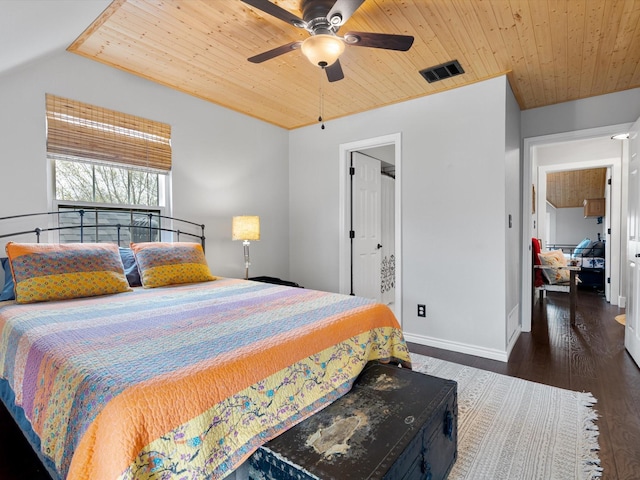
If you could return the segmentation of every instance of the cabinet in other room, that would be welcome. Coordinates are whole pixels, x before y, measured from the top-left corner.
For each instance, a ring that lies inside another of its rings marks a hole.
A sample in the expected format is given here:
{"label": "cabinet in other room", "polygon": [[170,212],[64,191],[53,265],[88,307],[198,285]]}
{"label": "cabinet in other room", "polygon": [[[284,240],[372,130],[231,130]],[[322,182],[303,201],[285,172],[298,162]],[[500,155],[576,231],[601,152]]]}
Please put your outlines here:
{"label": "cabinet in other room", "polygon": [[584,217],[598,217],[605,216],[605,198],[598,198],[596,199],[585,199],[583,203],[584,207]]}

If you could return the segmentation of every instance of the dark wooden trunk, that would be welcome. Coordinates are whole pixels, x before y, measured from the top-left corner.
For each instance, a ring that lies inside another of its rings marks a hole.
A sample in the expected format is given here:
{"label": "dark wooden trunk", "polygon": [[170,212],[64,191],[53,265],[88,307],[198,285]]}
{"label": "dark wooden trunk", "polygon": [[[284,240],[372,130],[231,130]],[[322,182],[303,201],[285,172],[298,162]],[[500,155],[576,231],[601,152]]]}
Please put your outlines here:
{"label": "dark wooden trunk", "polygon": [[435,480],[446,478],[457,457],[457,382],[414,372],[389,365],[372,364],[366,367],[350,392],[340,399],[265,445],[250,460],[250,479],[292,480],[333,479]]}

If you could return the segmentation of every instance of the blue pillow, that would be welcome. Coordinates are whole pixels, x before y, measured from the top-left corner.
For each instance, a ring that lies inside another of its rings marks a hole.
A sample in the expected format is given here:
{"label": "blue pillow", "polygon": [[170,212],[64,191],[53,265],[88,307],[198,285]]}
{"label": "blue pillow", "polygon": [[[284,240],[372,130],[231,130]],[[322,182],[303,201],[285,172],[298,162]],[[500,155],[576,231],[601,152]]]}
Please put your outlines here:
{"label": "blue pillow", "polygon": [[4,285],[0,294],[0,301],[13,300],[15,299],[14,288],[14,284],[9,262],[8,258],[5,257],[0,259],[0,264],[4,272]]}
{"label": "blue pillow", "polygon": [[589,245],[591,241],[590,240],[589,238],[584,238],[575,248],[573,252],[573,256],[580,256],[585,250]]}
{"label": "blue pillow", "polygon": [[120,247],[119,249],[126,277],[130,286],[135,287],[142,286],[141,278],[139,272],[133,251],[129,248]]}

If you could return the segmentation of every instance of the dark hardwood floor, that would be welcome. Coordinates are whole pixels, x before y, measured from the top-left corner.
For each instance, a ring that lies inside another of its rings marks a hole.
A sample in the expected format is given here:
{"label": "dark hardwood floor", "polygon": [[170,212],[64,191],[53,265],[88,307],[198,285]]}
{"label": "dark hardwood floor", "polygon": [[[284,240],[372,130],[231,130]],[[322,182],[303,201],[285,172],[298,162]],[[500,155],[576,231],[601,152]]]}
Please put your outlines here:
{"label": "dark hardwood floor", "polygon": [[[576,324],[574,328],[569,327],[568,295],[549,292],[544,300],[535,304],[532,332],[521,335],[507,363],[411,344],[412,351],[454,362],[571,390],[590,391],[597,399],[596,409],[599,416],[598,421],[601,465],[604,469],[603,480],[640,480],[640,371],[624,348],[624,327],[613,319],[622,311],[606,303],[600,294],[580,290]],[[43,468],[9,415],[0,402],[0,480],[51,480]]]}
{"label": "dark hardwood floor", "polygon": [[36,455],[1,401],[0,402],[0,480],[52,480],[48,474]]}
{"label": "dark hardwood floor", "polygon": [[532,332],[521,334],[507,363],[411,344],[410,349],[414,352],[453,362],[566,389],[591,392],[597,399],[595,407],[599,416],[598,421],[601,465],[604,469],[603,480],[640,480],[640,370],[624,348],[624,327],[613,318],[624,311],[610,305],[596,292],[580,290],[578,294],[578,305],[575,328],[569,328],[569,298],[567,294],[548,292],[545,299],[536,302],[533,309]]}

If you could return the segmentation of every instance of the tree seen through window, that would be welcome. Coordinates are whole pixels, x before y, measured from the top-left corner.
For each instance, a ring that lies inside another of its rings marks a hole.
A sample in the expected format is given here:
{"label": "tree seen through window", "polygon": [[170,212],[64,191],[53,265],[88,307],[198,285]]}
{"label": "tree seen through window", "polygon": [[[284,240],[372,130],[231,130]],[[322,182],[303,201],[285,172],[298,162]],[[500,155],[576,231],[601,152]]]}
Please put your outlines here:
{"label": "tree seen through window", "polygon": [[56,199],[60,201],[89,202],[103,204],[153,206],[159,206],[159,184],[158,173],[130,169],[107,165],[56,159],[55,164],[56,192]]}

